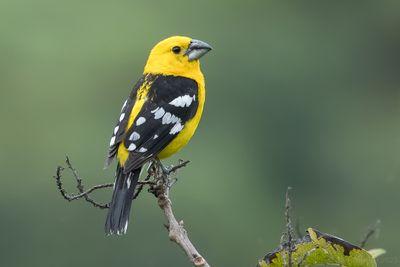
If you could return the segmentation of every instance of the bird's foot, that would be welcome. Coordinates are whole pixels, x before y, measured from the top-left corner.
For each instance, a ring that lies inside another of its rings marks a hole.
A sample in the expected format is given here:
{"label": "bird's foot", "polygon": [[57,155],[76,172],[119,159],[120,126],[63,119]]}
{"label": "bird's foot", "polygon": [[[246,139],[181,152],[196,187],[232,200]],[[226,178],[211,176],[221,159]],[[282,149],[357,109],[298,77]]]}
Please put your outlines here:
{"label": "bird's foot", "polygon": [[158,184],[161,185],[165,186],[170,187],[171,181],[170,177],[169,177],[171,173],[171,167],[169,166],[164,166],[158,158],[155,158],[150,164],[148,168],[152,173],[153,171],[153,176]]}
{"label": "bird's foot", "polygon": [[186,166],[189,162],[190,161],[179,160],[178,164],[176,165],[164,166],[158,158],[154,158],[151,162],[147,170],[149,174],[150,175],[154,177],[154,182],[159,186],[161,186],[171,188],[178,180],[176,176],[176,174],[177,170],[181,168]]}

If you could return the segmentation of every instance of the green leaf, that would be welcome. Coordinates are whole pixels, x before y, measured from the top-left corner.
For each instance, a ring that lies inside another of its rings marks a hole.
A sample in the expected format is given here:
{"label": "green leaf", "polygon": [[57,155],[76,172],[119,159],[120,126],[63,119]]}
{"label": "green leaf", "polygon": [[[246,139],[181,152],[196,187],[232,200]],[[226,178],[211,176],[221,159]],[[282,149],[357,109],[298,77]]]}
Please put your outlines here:
{"label": "green leaf", "polygon": [[278,249],[273,252],[268,254],[258,263],[257,267],[278,267],[289,266],[289,247],[292,247],[292,251],[290,256],[293,267],[302,266],[327,265],[339,265],[349,267],[376,267],[377,265],[373,255],[382,255],[382,250],[374,251],[371,253],[338,237],[329,234],[323,233],[309,227],[307,235],[301,239],[296,240],[291,246],[287,243],[281,245]]}

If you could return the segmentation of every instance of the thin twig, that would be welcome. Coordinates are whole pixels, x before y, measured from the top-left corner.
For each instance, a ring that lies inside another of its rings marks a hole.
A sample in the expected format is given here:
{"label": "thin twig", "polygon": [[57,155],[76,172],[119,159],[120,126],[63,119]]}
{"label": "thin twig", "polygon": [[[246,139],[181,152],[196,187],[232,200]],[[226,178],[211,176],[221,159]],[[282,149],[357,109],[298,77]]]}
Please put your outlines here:
{"label": "thin twig", "polygon": [[146,178],[142,181],[138,181],[138,185],[135,193],[133,197],[133,199],[136,199],[142,191],[144,187],[151,177],[152,176],[150,172],[149,171],[148,169],[148,174]]}
{"label": "thin twig", "polygon": [[88,197],[86,196],[96,190],[104,188],[112,187],[115,185],[112,183],[108,183],[106,184],[102,184],[94,186],[88,190],[81,193],[77,195],[71,195],[69,200],[71,201],[74,200],[84,197]]}
{"label": "thin twig", "polygon": [[[168,223],[166,227],[169,233],[169,239],[180,246],[194,266],[199,267],[210,267],[206,260],[200,254],[189,239],[182,220],[178,222],[174,215],[172,208],[172,204],[169,195],[170,189],[176,179],[177,178],[171,179],[170,176],[175,174],[179,169],[184,167],[190,162],[180,160],[178,164],[167,168],[163,167],[159,160],[153,160],[147,170],[148,174],[144,180],[138,182],[138,186],[133,198],[137,198],[140,193],[143,189],[145,185],[149,185],[149,192],[153,193],[158,198],[158,204],[163,211]],[[108,208],[110,204],[102,204],[95,201],[89,197],[89,194],[96,190],[111,187],[115,184],[112,183],[97,185],[85,191],[81,178],[73,167],[68,157],[67,156],[66,163],[73,174],[76,181],[79,194],[68,194],[64,188],[61,179],[64,168],[59,166],[54,177],[59,190],[64,199],[71,201],[81,198],[83,198],[88,202],[99,208]],[[152,176],[154,178],[150,180]]]}
{"label": "thin twig", "polygon": [[183,161],[184,160],[179,160],[179,163],[177,165],[173,166],[169,169],[168,174],[174,173],[175,172],[179,169],[185,167],[186,167],[187,164],[191,162],[189,160]]}
{"label": "thin twig", "polygon": [[379,231],[380,220],[378,219],[373,226],[370,226],[367,232],[364,236],[361,242],[360,241],[360,246],[361,248],[365,248],[367,242],[373,235]]}
{"label": "thin twig", "polygon": [[[289,194],[289,192],[291,189],[291,187],[288,187],[286,192],[285,199],[285,213],[286,227],[286,231],[281,239],[283,240],[287,239],[286,240],[288,255],[288,267],[293,267],[292,254],[294,250],[294,232],[292,224],[291,219],[290,213],[291,205]],[[286,266],[286,263],[284,263],[284,266]]]}
{"label": "thin twig", "polygon": [[64,199],[68,201],[72,201],[83,197],[86,201],[90,203],[95,207],[102,209],[106,209],[109,207],[109,203],[104,204],[95,201],[89,197],[89,194],[96,190],[111,187],[115,184],[111,183],[97,185],[85,191],[83,185],[82,180],[75,169],[73,167],[68,157],[66,157],[66,163],[68,167],[71,171],[77,183],[77,187],[79,192],[78,194],[68,194],[64,188],[61,180],[62,172],[65,168],[60,166],[57,167],[56,174],[54,177],[56,181],[57,186],[60,192]]}
{"label": "thin twig", "polygon": [[137,184],[145,186],[143,185],[154,185],[156,184],[152,181],[148,181],[144,180],[142,181],[138,181]]}
{"label": "thin twig", "polygon": [[[89,197],[88,194],[83,194],[84,192],[84,187],[82,183],[82,180],[75,169],[73,167],[68,157],[66,157],[66,162],[68,167],[72,172],[77,182],[77,187],[80,193],[84,195],[83,196],[87,202],[91,203],[92,205],[101,209],[104,209],[109,208],[109,203],[104,204],[102,203],[97,202]],[[113,184],[107,184],[107,186],[102,187],[104,188],[111,187],[115,184],[111,183]],[[103,188],[101,187],[97,188],[99,189]]]}

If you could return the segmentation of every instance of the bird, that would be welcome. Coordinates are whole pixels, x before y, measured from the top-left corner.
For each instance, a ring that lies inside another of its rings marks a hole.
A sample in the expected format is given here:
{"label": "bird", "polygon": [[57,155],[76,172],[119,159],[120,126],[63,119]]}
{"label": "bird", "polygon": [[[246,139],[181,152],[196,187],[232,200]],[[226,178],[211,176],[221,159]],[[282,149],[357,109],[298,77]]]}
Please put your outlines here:
{"label": "bird", "polygon": [[113,159],[117,158],[117,164],[113,194],[109,207],[105,225],[105,231],[107,235],[119,235],[126,234],[128,226],[131,206],[134,194],[143,165],[154,159],[160,160],[168,157],[176,153],[187,144],[194,134],[202,115],[205,99],[205,82],[203,73],[201,72],[199,59],[213,49],[210,45],[203,41],[183,36],[172,36],[157,43],[151,50],[144,68],[143,74],[132,90],[129,96],[123,104],[122,108],[111,138],[105,165],[105,169],[112,163]]}

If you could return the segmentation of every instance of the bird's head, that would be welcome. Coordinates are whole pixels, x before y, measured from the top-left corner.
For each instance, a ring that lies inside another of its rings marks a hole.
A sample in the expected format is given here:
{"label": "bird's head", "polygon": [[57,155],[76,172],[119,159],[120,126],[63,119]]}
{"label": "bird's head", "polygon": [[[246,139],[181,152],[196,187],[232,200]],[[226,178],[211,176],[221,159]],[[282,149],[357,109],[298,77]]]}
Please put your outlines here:
{"label": "bird's head", "polygon": [[144,70],[144,73],[160,74],[169,75],[182,76],[191,78],[198,73],[200,73],[200,66],[199,59],[212,49],[210,45],[202,41],[181,36],[173,36],[162,41],[155,45],[151,51]]}

